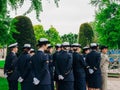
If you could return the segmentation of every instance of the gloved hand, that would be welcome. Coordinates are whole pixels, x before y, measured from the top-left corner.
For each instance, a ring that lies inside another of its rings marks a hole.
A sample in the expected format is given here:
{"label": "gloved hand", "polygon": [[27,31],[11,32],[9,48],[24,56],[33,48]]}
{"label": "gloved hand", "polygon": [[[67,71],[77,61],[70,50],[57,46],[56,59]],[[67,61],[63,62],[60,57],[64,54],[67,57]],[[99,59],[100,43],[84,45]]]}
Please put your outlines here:
{"label": "gloved hand", "polygon": [[34,85],[38,85],[40,83],[40,79],[39,81],[35,76],[33,79],[33,83]]}
{"label": "gloved hand", "polygon": [[58,75],[58,79],[61,80],[65,79],[64,78],[62,75]]}
{"label": "gloved hand", "polygon": [[4,76],[6,78],[9,76],[5,73]]}
{"label": "gloved hand", "polygon": [[90,68],[88,69],[90,74],[93,74],[94,72],[94,70]]}
{"label": "gloved hand", "polygon": [[24,79],[21,77],[19,77],[18,80],[20,83],[23,82]]}

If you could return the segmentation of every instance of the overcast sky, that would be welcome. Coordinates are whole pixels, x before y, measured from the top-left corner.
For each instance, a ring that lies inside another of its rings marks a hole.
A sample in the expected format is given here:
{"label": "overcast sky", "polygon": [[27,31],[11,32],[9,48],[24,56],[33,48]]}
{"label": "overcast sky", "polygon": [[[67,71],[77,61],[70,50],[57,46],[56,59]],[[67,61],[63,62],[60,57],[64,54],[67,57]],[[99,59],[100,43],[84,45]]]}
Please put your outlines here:
{"label": "overcast sky", "polygon": [[[73,33],[78,33],[79,31],[80,24],[84,23],[85,22],[90,22],[94,20],[95,11],[94,7],[89,4],[90,0],[60,0],[59,4],[59,8],[57,8],[53,1],[54,0],[41,0],[43,1],[42,5],[43,3],[43,12],[42,12],[40,17],[41,21],[42,22],[38,22],[36,19],[35,13],[33,12],[27,15],[31,20],[33,24],[34,25],[38,24],[42,24],[43,25],[45,30],[50,29],[48,28],[52,25],[57,29],[60,34],[61,35],[72,32]],[[22,8],[17,10],[17,15],[15,15],[15,12],[11,12],[11,17],[14,17],[18,15],[22,15],[28,8],[30,6],[30,2],[29,1],[31,0],[26,0],[25,4]],[[50,3],[47,1],[51,1]]]}

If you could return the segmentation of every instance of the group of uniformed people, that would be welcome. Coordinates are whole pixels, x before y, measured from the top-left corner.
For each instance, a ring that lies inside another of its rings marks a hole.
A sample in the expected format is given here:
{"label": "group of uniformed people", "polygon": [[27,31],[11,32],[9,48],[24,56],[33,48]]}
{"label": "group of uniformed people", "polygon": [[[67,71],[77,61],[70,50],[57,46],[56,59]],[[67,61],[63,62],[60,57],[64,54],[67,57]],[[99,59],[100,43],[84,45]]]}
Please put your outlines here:
{"label": "group of uniformed people", "polygon": [[[23,51],[18,58],[16,54],[18,50],[18,44],[16,43],[9,45],[8,48],[10,49],[10,53],[7,55],[4,68],[4,72],[5,76],[8,80],[9,90],[18,90],[18,82],[22,83],[21,84],[21,90],[55,90],[56,87],[56,90],[86,90],[88,86],[88,90],[104,90],[106,89],[102,89],[102,78],[100,65],[101,61],[101,54],[97,51],[99,46],[95,43],[91,43],[90,48],[88,47],[84,47],[82,51],[83,51],[83,54],[80,54],[81,50],[81,45],[77,43],[70,45],[69,42],[65,42],[61,44],[56,44],[55,49],[56,49],[54,53],[53,52],[53,47],[48,40],[49,39],[44,38],[40,38],[37,45],[38,49],[35,53],[35,51],[36,50],[32,49],[30,44],[24,44],[23,49]],[[108,47],[104,47],[102,48],[106,48]]]}

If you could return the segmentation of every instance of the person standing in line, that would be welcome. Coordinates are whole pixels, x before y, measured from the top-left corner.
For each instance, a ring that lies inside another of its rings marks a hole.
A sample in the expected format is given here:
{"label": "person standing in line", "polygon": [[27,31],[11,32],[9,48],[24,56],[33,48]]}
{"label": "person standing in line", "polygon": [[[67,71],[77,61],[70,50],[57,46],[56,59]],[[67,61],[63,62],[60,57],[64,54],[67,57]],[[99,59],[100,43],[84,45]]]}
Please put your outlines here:
{"label": "person standing in line", "polygon": [[30,50],[30,56],[33,56],[35,53],[35,51],[32,47]]}
{"label": "person standing in line", "polygon": [[110,64],[109,59],[107,54],[108,48],[107,46],[101,46],[101,64],[100,64],[102,75],[102,86],[101,90],[107,90],[107,84],[108,72],[107,73],[109,62]]}
{"label": "person standing in line", "polygon": [[18,80],[21,84],[21,90],[33,90],[33,86],[32,79],[33,81],[32,77],[33,78],[31,70],[31,68],[30,63],[31,65],[30,61],[31,63],[30,59],[31,57],[29,53],[30,53],[31,45],[29,44],[24,44],[23,49],[23,51],[20,55],[18,59],[18,68],[19,76]]}
{"label": "person standing in line", "polygon": [[101,71],[100,67],[101,57],[100,53],[97,52],[98,46],[96,43],[92,43],[90,44],[91,50],[91,51],[88,55],[87,53],[86,60],[88,71],[88,75],[87,73],[88,77],[88,81],[87,79],[88,83],[88,90],[100,90],[101,88],[101,82],[102,78],[101,75]]}
{"label": "person standing in line", "polygon": [[90,54],[90,48],[86,46],[85,48],[84,46],[82,52],[84,60],[86,60],[86,56],[89,52]]}
{"label": "person standing in line", "polygon": [[18,80],[17,82],[19,75],[18,77],[17,66],[18,58],[16,54],[18,51],[18,45],[19,44],[15,43],[8,46],[8,47],[10,50],[10,52],[6,57],[4,68],[4,72],[5,76],[7,79],[9,87],[9,90],[18,90]]}
{"label": "person standing in line", "polygon": [[49,44],[47,49],[46,52],[47,56],[48,54],[49,62],[49,68],[51,79],[51,90],[54,90],[54,77],[53,72],[54,74],[54,70],[53,67],[54,69],[53,57],[52,52],[53,54],[53,46],[50,44]]}
{"label": "person standing in line", "polygon": [[74,79],[75,80],[74,83],[74,90],[86,90],[86,76],[85,72],[86,64],[84,60],[82,55],[80,53],[81,49],[81,45],[77,43],[73,43],[75,44],[72,44],[73,50],[73,65]]}
{"label": "person standing in line", "polygon": [[38,45],[38,50],[35,54],[31,59],[32,63],[31,61],[32,65],[32,71],[34,76],[33,80],[34,86],[34,90],[51,90],[51,79],[49,69],[49,59],[47,54],[45,54],[45,49],[46,51],[49,43],[51,43],[47,40],[49,39],[44,38],[40,38],[40,40],[38,40],[38,44],[37,47]]}
{"label": "person standing in line", "polygon": [[62,45],[62,50],[57,56],[55,68],[56,68],[56,72],[58,76],[58,90],[74,90],[74,81],[73,70],[72,66],[73,64],[73,60],[72,55],[73,54],[69,53],[69,48],[70,46],[68,42],[64,42]]}
{"label": "person standing in line", "polygon": [[[90,48],[86,46],[87,47],[83,47],[82,54],[83,54],[83,58],[86,64],[86,57],[89,52],[90,54]],[[88,86],[87,82],[88,83],[87,79],[88,81],[88,77],[87,73],[88,75],[87,71],[87,67],[85,70],[86,74],[86,87],[88,87],[87,84]]]}
{"label": "person standing in line", "polygon": [[[55,68],[56,59],[57,61],[57,56],[61,51],[61,43],[60,45],[59,43],[55,45],[55,49],[56,49],[55,53],[53,55],[53,64]],[[54,70],[54,78],[56,89],[57,90],[58,90],[58,76],[56,72],[56,67]]]}

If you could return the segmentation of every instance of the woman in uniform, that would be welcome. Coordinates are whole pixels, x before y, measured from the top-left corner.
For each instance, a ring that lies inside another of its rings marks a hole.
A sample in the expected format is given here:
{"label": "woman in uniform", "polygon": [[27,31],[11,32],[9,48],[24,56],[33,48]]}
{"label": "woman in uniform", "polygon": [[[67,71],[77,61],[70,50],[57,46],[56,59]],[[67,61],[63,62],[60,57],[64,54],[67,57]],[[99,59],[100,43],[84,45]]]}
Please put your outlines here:
{"label": "woman in uniform", "polygon": [[96,43],[91,43],[90,47],[91,45],[91,51],[88,55],[87,53],[86,60],[88,71],[88,81],[87,79],[88,83],[88,90],[100,90],[101,86],[101,80],[102,80],[101,76],[101,72],[100,65],[101,57],[100,53],[97,52],[98,46]]}
{"label": "woman in uniform", "polygon": [[74,79],[75,80],[74,83],[74,90],[86,90],[86,77],[85,72],[86,64],[84,60],[82,55],[80,53],[81,49],[81,45],[77,43],[76,43],[72,45],[73,49],[73,65]]}

